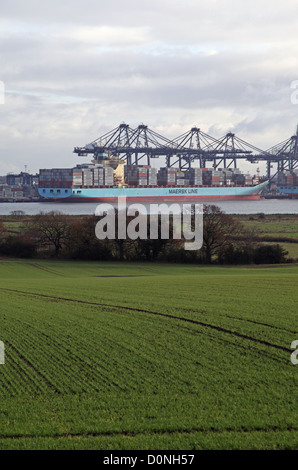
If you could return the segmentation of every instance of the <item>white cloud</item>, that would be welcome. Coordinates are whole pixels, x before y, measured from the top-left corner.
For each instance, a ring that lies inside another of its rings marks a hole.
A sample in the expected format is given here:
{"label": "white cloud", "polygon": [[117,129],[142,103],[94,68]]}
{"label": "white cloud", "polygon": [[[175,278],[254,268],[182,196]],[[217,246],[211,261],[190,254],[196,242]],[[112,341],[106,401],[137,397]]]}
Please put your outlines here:
{"label": "white cloud", "polygon": [[49,3],[30,1],[2,0],[0,8],[0,56],[1,64],[0,79],[5,83],[6,93],[5,105],[0,105],[0,174],[7,171],[7,158],[22,170],[25,163],[34,171],[41,166],[74,165],[77,157],[72,154],[73,147],[86,144],[125,121],[135,126],[143,122],[167,137],[173,138],[195,125],[218,138],[231,129],[244,139],[261,148],[267,148],[290,136],[294,132],[297,122],[297,107],[291,103],[291,81],[298,79],[298,62],[296,1],[286,0],[280,5],[268,1],[214,0],[207,2],[195,0],[126,1],[114,0],[99,3],[93,0],[53,1]]}
{"label": "white cloud", "polygon": [[150,36],[149,29],[148,27],[136,27],[114,26],[109,25],[105,26],[84,26],[63,29],[63,32],[58,33],[57,37],[61,39],[66,38],[67,40],[72,39],[82,44],[92,45],[101,49],[112,47],[117,48],[121,48],[129,46],[135,47],[141,45],[146,44],[152,40]]}

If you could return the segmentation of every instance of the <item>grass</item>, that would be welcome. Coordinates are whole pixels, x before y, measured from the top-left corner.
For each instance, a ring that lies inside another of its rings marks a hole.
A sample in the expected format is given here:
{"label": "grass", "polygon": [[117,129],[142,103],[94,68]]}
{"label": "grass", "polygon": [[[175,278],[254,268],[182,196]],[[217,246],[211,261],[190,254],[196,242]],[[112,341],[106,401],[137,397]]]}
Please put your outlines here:
{"label": "grass", "polygon": [[297,337],[297,265],[263,267],[233,268],[166,265],[2,260],[0,264],[1,292],[0,323],[0,339],[5,343],[5,365],[0,365],[0,449],[166,449],[294,449],[298,447],[297,422],[297,368],[290,362],[291,344]]}
{"label": "grass", "polygon": [[256,230],[256,232],[262,236],[274,237],[287,238],[293,239],[298,241],[298,215],[294,214],[286,215],[276,215],[252,216],[244,215],[236,218],[244,223],[245,227],[251,230]]}
{"label": "grass", "polygon": [[239,221],[241,221],[246,228],[254,232],[256,237],[258,237],[259,241],[265,244],[280,244],[288,253],[287,258],[293,260],[298,260],[298,214],[286,214],[268,215],[260,214],[258,215],[240,215],[236,216]]}
{"label": "grass", "polygon": [[8,233],[12,234],[16,234],[21,232],[23,228],[24,225],[32,219],[32,216],[28,216],[24,215],[24,216],[1,215],[0,217],[0,221],[8,232]]}

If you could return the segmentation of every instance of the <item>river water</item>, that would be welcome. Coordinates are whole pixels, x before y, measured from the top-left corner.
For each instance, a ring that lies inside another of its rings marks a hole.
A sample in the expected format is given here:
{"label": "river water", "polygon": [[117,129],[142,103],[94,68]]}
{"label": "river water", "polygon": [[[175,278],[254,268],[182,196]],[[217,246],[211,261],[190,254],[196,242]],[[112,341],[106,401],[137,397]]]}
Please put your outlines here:
{"label": "river water", "polygon": [[[298,199],[291,200],[289,199],[284,200],[276,199],[261,199],[263,200],[251,201],[224,201],[211,203],[216,205],[227,214],[256,214],[260,213],[269,214],[298,214]],[[43,212],[58,211],[65,214],[72,215],[91,215],[95,213],[95,210],[98,205],[97,203],[79,203],[45,202],[33,202],[25,203],[0,203],[0,215],[10,215],[12,211],[22,211],[27,215],[34,215]],[[144,204],[148,211],[148,204]],[[206,202],[207,204],[211,204],[210,202]]]}

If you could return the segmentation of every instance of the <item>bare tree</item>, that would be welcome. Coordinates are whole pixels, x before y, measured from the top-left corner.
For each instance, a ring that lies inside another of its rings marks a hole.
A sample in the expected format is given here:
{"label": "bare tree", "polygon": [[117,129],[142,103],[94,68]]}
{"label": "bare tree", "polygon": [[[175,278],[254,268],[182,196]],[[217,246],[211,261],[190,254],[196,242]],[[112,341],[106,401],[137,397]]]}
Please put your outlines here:
{"label": "bare tree", "polygon": [[52,212],[46,213],[42,212],[34,216],[32,221],[30,224],[29,231],[31,235],[36,241],[39,246],[53,246],[55,251],[55,255],[58,257],[62,248],[64,244],[66,244],[69,238],[69,218],[68,216],[55,211],[50,211]]}
{"label": "bare tree", "polygon": [[210,264],[214,255],[218,254],[220,250],[223,250],[229,246],[242,231],[242,225],[231,216],[226,214],[216,205],[204,205],[203,214],[204,214],[203,225],[203,249],[206,263]]}

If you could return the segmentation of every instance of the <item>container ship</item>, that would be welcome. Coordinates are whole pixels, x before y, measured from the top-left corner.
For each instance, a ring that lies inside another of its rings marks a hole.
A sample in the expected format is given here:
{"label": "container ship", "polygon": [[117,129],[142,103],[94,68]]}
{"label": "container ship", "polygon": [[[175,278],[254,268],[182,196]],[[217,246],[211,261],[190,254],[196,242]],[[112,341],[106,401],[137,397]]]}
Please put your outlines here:
{"label": "container ship", "polygon": [[158,201],[167,202],[231,200],[256,200],[262,198],[261,193],[269,181],[260,182],[258,178],[242,173],[239,169],[223,168],[219,169],[209,168],[192,168],[182,171],[172,167],[156,168],[146,165],[135,165],[127,166],[125,162],[116,157],[111,158],[108,154],[101,154],[89,164],[81,164],[73,168],[41,169],[39,173],[39,195],[45,200],[69,202],[116,202],[119,197],[125,197],[130,201],[140,201],[151,202]]}
{"label": "container ship", "polygon": [[290,198],[294,199],[298,198],[298,169],[293,169],[295,170],[286,170],[277,174],[277,177],[275,182],[276,188],[280,194],[287,196]]}

